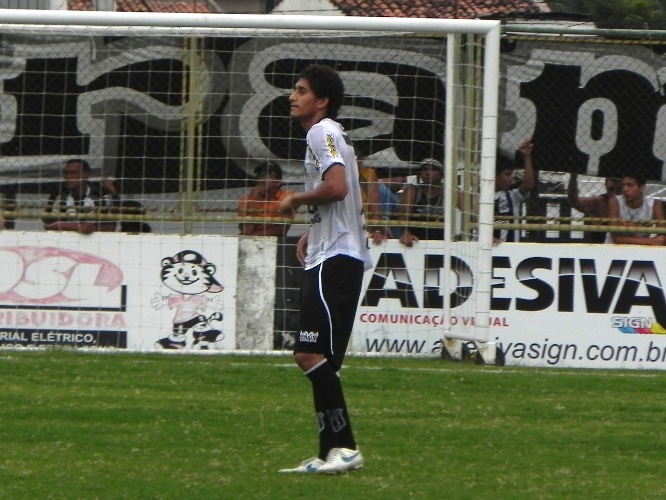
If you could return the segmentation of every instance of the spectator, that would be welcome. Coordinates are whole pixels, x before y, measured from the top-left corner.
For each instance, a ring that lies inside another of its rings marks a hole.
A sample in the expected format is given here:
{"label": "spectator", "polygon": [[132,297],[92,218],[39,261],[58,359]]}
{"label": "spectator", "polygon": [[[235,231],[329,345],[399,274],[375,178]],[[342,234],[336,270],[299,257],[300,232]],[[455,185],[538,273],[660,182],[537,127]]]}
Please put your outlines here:
{"label": "spectator", "polygon": [[[583,214],[585,218],[608,219],[609,201],[610,197],[622,194],[622,180],[615,178],[606,178],[605,183],[606,192],[600,195],[596,195],[583,197],[579,197],[576,172],[571,172],[567,191],[567,198],[570,206]],[[585,231],[585,241],[592,243],[604,243],[606,240],[606,232],[601,232]],[[601,220],[597,221],[585,221],[586,224],[601,225],[607,225],[607,220]]]}
{"label": "spectator", "polygon": [[253,217],[259,221],[239,223],[240,234],[248,236],[285,236],[290,226],[288,223],[262,221],[261,219],[280,219],[284,217],[279,211],[280,202],[294,193],[290,191],[282,189],[283,184],[282,180],[283,174],[281,166],[274,162],[266,161],[255,167],[254,171],[256,179],[256,184],[249,193],[241,198],[238,210],[238,217],[243,218]]}
{"label": "spectator", "polygon": [[91,171],[89,163],[82,159],[71,159],[66,162],[63,173],[64,180],[50,196],[47,205],[46,211],[57,216],[44,219],[44,228],[48,230],[73,231],[83,234],[90,234],[96,231],[112,232],[116,230],[117,222],[100,220],[96,215],[104,213],[108,214],[118,202],[118,195],[110,180],[106,179],[101,183],[93,183],[89,181]]}
{"label": "spectator", "polygon": [[[608,204],[609,226],[641,227],[646,228],[655,226],[655,221],[664,221],[664,209],[661,201],[645,195],[645,178],[640,174],[630,174],[622,177],[622,195],[609,197]],[[666,241],[666,236],[650,234],[646,232],[633,233],[609,231],[606,241],[610,243],[644,245],[664,245]]]}
{"label": "spectator", "polygon": [[375,169],[367,166],[363,166],[359,159],[358,164],[364,211],[367,217],[367,228],[370,238],[374,244],[380,244],[387,239],[393,237],[391,230],[387,225],[380,223],[387,218],[382,200],[379,180]]}
{"label": "spectator", "polygon": [[[507,218],[497,222],[513,222],[519,214],[521,203],[527,199],[535,184],[535,175],[532,160],[532,153],[533,145],[530,138],[522,143],[519,149],[522,156],[524,167],[524,177],[518,186],[514,187],[514,167],[498,156],[496,167],[494,206],[495,217],[502,216]],[[494,234],[495,245],[504,242],[517,242],[521,239],[519,230],[495,229]]]}
{"label": "spectator", "polygon": [[[443,199],[444,188],[443,183],[443,164],[437,160],[432,158],[426,158],[419,165],[419,183],[406,185],[401,196],[401,209],[403,217],[407,224],[400,238],[400,242],[409,247],[421,239],[440,240],[444,238],[443,219],[444,206]],[[425,223],[432,223],[432,227],[424,225],[413,225],[414,222]]]}
{"label": "spectator", "polygon": [[[416,173],[415,175],[410,175],[382,177],[378,178],[379,186],[379,194],[383,212],[387,220],[398,220],[401,216],[401,207],[400,198],[406,187],[412,185],[419,183],[419,177]],[[403,228],[393,224],[390,229],[393,237],[398,239],[403,233]]]}

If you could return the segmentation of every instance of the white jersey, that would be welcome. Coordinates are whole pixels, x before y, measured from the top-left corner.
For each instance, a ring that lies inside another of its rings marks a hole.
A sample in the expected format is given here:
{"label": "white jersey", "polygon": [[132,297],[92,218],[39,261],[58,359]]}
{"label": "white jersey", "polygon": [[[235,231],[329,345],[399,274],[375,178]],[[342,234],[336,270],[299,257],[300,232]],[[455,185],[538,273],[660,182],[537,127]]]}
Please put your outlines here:
{"label": "white jersey", "polygon": [[349,138],[340,124],[333,120],[326,118],[310,128],[307,134],[307,149],[305,159],[305,191],[315,190],[322,182],[324,172],[333,165],[340,164],[344,166],[348,192],[343,200],[317,206],[308,206],[308,212],[311,218],[305,266],[306,270],[315,267],[327,259],[336,255],[345,255],[363,261],[366,270],[372,267],[364,218],[358,168],[354,151]]}
{"label": "white jersey", "polygon": [[[619,213],[618,218],[623,221],[633,222],[638,226],[649,227],[651,226],[646,226],[647,221],[653,220],[654,198],[645,196],[641,205],[636,208],[632,208],[627,205],[625,197],[621,195],[616,197],[619,207]],[[655,235],[653,235],[646,233],[632,233],[632,236],[649,238]],[[612,243],[612,236],[608,233],[606,239],[606,243]]]}

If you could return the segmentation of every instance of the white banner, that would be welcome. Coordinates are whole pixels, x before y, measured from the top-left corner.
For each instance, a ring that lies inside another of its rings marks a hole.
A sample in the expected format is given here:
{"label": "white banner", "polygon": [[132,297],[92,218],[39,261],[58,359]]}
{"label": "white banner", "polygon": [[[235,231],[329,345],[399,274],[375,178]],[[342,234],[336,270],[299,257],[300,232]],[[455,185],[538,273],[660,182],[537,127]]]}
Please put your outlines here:
{"label": "white banner", "polygon": [[[0,255],[3,265],[0,280],[0,347],[42,347],[111,348],[150,351],[168,349],[201,350],[270,349],[276,246],[264,238],[240,251],[237,237],[106,233],[83,236],[71,233],[30,233],[4,230],[0,234]],[[503,351],[508,366],[666,369],[666,296],[663,285],[666,275],[662,248],[603,245],[507,243],[494,248],[489,338]],[[445,294],[455,299],[449,320],[452,329],[471,330],[476,266],[468,259],[470,242],[453,244],[454,276],[444,281],[441,242],[418,242],[412,249],[391,241],[371,249],[375,268],[366,273],[350,351],[364,353],[438,354],[441,350],[445,322],[441,308]],[[237,275],[243,275],[244,308],[237,309]]]}
{"label": "white banner", "polygon": [[0,346],[27,347],[70,346],[80,348],[114,348],[139,350],[186,349],[199,350],[230,350],[236,348],[236,289],[238,238],[217,236],[129,235],[119,233],[97,233],[87,236],[71,233],[32,233],[3,230],[0,234],[0,255],[3,271],[0,276]]}
{"label": "white banner", "polygon": [[[496,246],[493,252],[493,285],[491,302],[489,339],[496,342],[505,355],[507,365],[612,368],[666,369],[666,300],[663,284],[666,280],[666,264],[662,248],[571,244],[539,244],[521,243]],[[433,354],[441,351],[445,319],[440,308],[427,307],[425,297],[433,293],[426,277],[434,272],[426,266],[428,242],[420,242],[412,248],[406,248],[394,240],[371,249],[376,269],[366,274],[351,347],[354,352],[386,352],[410,354]],[[464,303],[451,309],[451,328],[471,321],[469,314],[459,314],[465,307]],[[383,284],[384,290],[367,290],[372,278]],[[466,262],[471,277],[474,281],[475,268],[472,262]],[[391,268],[397,262],[404,262],[409,273],[399,266]],[[464,259],[456,247],[456,258]],[[445,295],[440,285],[439,296]]]}

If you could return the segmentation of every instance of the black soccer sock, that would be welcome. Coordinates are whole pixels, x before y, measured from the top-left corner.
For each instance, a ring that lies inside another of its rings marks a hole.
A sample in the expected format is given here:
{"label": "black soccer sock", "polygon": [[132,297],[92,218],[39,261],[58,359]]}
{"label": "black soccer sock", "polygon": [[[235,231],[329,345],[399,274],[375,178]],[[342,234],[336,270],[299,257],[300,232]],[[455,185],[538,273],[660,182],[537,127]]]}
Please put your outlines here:
{"label": "black soccer sock", "polygon": [[324,461],[331,448],[343,448],[356,449],[356,444],[353,435],[341,383],[337,373],[328,362],[325,360],[305,373],[310,380],[313,388],[314,404],[319,426],[319,438],[320,444],[319,457]]}

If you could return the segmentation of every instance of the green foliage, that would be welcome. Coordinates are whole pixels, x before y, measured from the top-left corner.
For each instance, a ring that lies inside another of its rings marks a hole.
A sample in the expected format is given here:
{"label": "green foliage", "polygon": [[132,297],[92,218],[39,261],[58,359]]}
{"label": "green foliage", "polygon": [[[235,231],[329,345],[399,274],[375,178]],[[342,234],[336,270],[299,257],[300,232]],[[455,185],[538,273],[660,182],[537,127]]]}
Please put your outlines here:
{"label": "green foliage", "polygon": [[552,11],[585,14],[592,15],[596,24],[600,28],[623,29],[662,29],[666,27],[665,4],[664,0],[558,0],[549,3]]}
{"label": "green foliage", "polygon": [[659,3],[653,0],[608,0],[604,2],[585,2],[588,4],[592,14],[597,18],[598,27],[611,28],[640,29],[657,29],[663,26],[664,20],[664,13],[662,8]]}
{"label": "green foliage", "polygon": [[75,352],[0,352],[0,498],[152,498],[157,499],[284,498],[513,498],[664,498],[663,464],[666,373],[658,372],[499,368],[447,362],[437,359],[350,359],[342,373],[355,430],[366,459],[366,469],[343,476],[286,476],[276,473],[281,467],[292,466],[315,453],[316,438],[309,383],[288,357],[109,354],[105,355]]}

